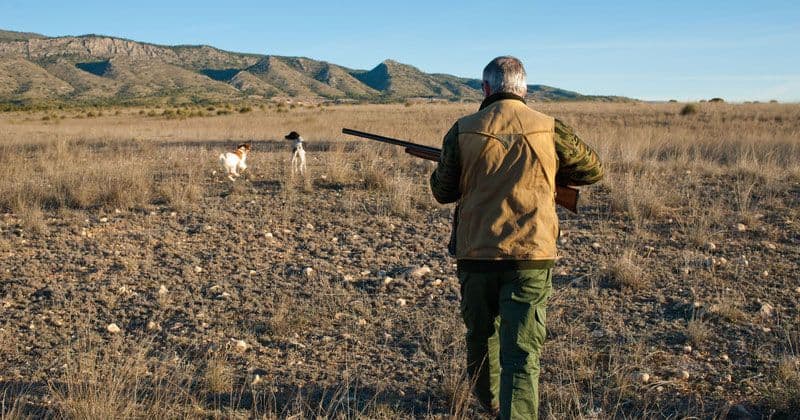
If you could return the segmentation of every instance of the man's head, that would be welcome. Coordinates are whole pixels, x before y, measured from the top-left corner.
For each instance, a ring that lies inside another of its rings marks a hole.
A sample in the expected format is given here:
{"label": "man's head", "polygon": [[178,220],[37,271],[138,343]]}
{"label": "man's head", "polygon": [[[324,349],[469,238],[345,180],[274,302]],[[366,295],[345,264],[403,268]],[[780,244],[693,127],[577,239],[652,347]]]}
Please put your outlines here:
{"label": "man's head", "polygon": [[483,71],[483,80],[482,85],[485,96],[501,92],[512,93],[524,97],[527,92],[527,82],[525,70],[520,60],[511,56],[502,56],[494,59],[486,65]]}

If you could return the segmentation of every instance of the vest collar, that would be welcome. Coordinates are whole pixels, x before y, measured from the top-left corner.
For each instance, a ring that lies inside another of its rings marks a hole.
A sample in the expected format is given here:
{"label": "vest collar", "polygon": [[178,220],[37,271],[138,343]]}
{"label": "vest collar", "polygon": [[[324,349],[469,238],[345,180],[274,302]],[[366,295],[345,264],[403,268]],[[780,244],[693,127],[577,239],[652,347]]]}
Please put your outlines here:
{"label": "vest collar", "polygon": [[517,100],[525,103],[525,99],[518,95],[512,93],[504,92],[499,92],[486,97],[481,104],[479,110],[482,110],[490,105],[495,102],[508,99]]}

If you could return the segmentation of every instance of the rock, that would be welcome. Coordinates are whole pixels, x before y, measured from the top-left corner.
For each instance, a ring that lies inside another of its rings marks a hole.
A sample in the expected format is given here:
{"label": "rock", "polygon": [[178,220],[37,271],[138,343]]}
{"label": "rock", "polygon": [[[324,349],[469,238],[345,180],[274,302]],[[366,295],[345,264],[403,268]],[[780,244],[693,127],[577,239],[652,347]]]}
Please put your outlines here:
{"label": "rock", "polygon": [[160,327],[156,322],[152,321],[148,321],[147,325],[146,326],[147,330],[152,331],[159,330],[160,328]]}
{"label": "rock", "polygon": [[111,323],[106,328],[109,333],[114,334],[121,332],[121,329],[115,323]]}
{"label": "rock", "polygon": [[692,346],[688,345],[684,345],[686,346],[683,346],[683,351],[688,354],[692,352]]}
{"label": "rock", "polygon": [[430,283],[433,287],[437,287],[441,285],[442,284],[442,280],[441,279],[437,279]]}
{"label": "rock", "polygon": [[257,274],[257,271],[255,270],[249,270],[249,275],[251,275],[252,276]]}
{"label": "rock", "polygon": [[765,318],[771,317],[773,315],[774,311],[774,307],[768,303],[763,303],[759,311],[760,315]]}
{"label": "rock", "polygon": [[158,292],[158,295],[163,296],[167,295],[169,292],[167,288],[163,285],[160,285]]}
{"label": "rock", "polygon": [[176,217],[177,216],[177,212],[174,212],[174,211],[170,213],[171,218],[172,217]]}
{"label": "rock", "polygon": [[313,275],[314,273],[314,269],[310,267],[306,267],[305,269],[304,267],[303,274],[307,277],[309,277]]}
{"label": "rock", "polygon": [[690,373],[686,370],[682,370],[679,374],[679,378],[682,380],[688,380],[690,377]]}
{"label": "rock", "polygon": [[403,298],[398,298],[397,301],[398,306],[403,307],[407,305],[407,300]]}
{"label": "rock", "polygon": [[244,352],[248,350],[250,347],[246,341],[234,339],[232,338],[231,340],[234,344],[235,349],[240,352]]}
{"label": "rock", "polygon": [[762,277],[767,277],[769,276],[769,272],[766,270],[761,273]]}
{"label": "rock", "polygon": [[410,276],[417,279],[422,278],[427,275],[431,273],[433,271],[427,266],[421,266],[423,267],[418,267],[411,270],[409,273]]}
{"label": "rock", "polygon": [[273,239],[274,237],[272,233],[271,232],[267,232],[264,234],[265,238],[269,239]]}
{"label": "rock", "polygon": [[203,272],[203,268],[199,266],[195,266],[194,269],[195,273],[201,273]]}
{"label": "rock", "polygon": [[736,231],[740,232],[744,232],[747,230],[747,226],[745,224],[741,223],[737,223],[735,226]]}
{"label": "rock", "polygon": [[730,360],[728,355],[726,354],[722,354],[720,357],[722,361],[727,362]]}
{"label": "rock", "polygon": [[717,261],[718,265],[722,266],[727,264],[728,262],[728,260],[724,257],[720,257]]}
{"label": "rock", "polygon": [[384,278],[383,283],[385,285],[386,285],[390,284],[393,280],[393,278],[388,276]]}
{"label": "rock", "polygon": [[713,242],[707,242],[705,246],[708,251],[712,251],[716,250],[717,247],[716,246]]}
{"label": "rock", "polygon": [[107,223],[109,221],[108,217],[103,217],[98,220],[102,223]]}
{"label": "rock", "polygon": [[366,320],[362,318],[363,319],[359,319],[357,323],[360,326],[365,326],[367,325],[367,321]]}
{"label": "rock", "polygon": [[799,286],[795,288],[795,292],[799,294],[800,294],[800,286]]}
{"label": "rock", "polygon": [[591,245],[592,248],[596,250],[600,249],[601,247],[601,245],[597,242],[593,242]]}
{"label": "rock", "polygon": [[314,225],[310,223],[307,223],[305,226],[306,229],[311,230],[313,231],[314,229]]}
{"label": "rock", "polygon": [[353,275],[348,274],[343,276],[343,281],[347,282],[351,282],[355,281],[355,279]]}
{"label": "rock", "polygon": [[643,373],[639,373],[637,376],[638,381],[644,384],[648,383],[650,379],[650,375],[647,373],[641,372]]}
{"label": "rock", "polygon": [[767,249],[772,250],[777,250],[777,246],[774,244],[770,242],[765,242],[764,245]]}

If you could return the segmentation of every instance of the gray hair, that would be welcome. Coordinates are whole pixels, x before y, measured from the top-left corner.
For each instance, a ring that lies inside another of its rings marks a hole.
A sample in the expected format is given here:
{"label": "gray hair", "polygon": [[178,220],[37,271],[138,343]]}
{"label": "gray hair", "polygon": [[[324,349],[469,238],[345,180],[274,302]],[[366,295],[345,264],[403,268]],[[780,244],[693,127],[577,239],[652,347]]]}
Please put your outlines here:
{"label": "gray hair", "polygon": [[489,85],[492,93],[498,93],[502,92],[511,93],[524,97],[527,92],[527,84],[526,73],[522,63],[519,59],[511,56],[502,56],[494,59],[487,64],[483,71],[483,81]]}

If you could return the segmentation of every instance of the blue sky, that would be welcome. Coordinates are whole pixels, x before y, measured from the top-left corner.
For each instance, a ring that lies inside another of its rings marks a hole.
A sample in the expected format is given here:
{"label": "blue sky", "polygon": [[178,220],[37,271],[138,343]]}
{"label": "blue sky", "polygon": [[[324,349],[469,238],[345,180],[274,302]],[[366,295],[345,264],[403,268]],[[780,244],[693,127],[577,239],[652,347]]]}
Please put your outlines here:
{"label": "blue sky", "polygon": [[228,1],[84,1],[80,2],[0,0],[0,29],[36,32],[51,36],[97,33],[161,44],[206,44],[232,51],[311,57],[354,68],[369,69],[387,58],[414,65],[424,71],[478,78],[485,63],[495,56],[509,54],[520,57],[526,65],[530,83],[540,83],[591,94],[609,94],[656,100],[692,100],[720,96],[732,101],[763,100],[800,101],[800,2],[775,0],[683,1],[471,1],[449,2],[419,1]]}

